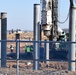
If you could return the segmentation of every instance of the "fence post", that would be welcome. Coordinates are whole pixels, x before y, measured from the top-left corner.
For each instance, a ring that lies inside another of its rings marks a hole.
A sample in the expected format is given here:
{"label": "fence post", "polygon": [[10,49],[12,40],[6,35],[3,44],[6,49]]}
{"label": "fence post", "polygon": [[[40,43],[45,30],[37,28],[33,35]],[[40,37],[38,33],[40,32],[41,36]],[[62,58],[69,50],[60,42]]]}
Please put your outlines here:
{"label": "fence post", "polygon": [[[49,60],[49,45],[48,41],[50,40],[44,40],[46,41],[45,44],[45,54],[46,58],[45,56],[46,60]],[[49,62],[50,61],[46,61],[47,65]]]}
{"label": "fence post", "polygon": [[[1,12],[1,25],[0,29],[1,27],[0,34],[1,40],[7,40],[7,13],[5,12]],[[6,67],[6,42],[2,41],[1,44],[1,52],[0,50],[1,54],[0,52],[0,57],[2,60],[1,59],[1,63],[0,67]]]}
{"label": "fence post", "polygon": [[17,57],[16,61],[17,67],[16,71],[16,75],[19,75],[19,60],[20,48],[20,44],[19,40],[20,36],[19,34],[16,34],[16,59]]}

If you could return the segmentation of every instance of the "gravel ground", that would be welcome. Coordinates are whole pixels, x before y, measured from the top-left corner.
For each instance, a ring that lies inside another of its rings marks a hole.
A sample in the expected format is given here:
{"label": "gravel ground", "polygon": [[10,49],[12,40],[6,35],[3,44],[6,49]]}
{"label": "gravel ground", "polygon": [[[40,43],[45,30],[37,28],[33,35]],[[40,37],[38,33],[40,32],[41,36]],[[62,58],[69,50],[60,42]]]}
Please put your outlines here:
{"label": "gravel ground", "polygon": [[[27,61],[21,61],[23,62],[19,62],[19,75],[76,75],[76,72],[72,72],[67,70],[68,65],[67,67],[68,63],[66,62],[62,62],[64,63],[58,62],[51,62],[47,64],[46,65],[43,61],[43,64],[41,61],[40,66],[40,70],[37,71],[33,70],[33,64],[27,65]],[[15,61],[9,61],[11,62],[7,61],[7,67],[5,68],[0,68],[0,75],[16,75],[16,66],[17,68],[16,63]]]}

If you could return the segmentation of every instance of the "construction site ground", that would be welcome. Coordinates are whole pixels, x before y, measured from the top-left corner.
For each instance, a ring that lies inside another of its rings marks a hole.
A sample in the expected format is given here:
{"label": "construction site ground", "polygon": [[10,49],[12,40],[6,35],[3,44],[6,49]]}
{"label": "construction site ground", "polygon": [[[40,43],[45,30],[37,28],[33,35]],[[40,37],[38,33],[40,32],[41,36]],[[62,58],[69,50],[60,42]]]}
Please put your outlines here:
{"label": "construction site ground", "polygon": [[[69,71],[68,70],[68,63],[66,62],[50,62],[47,64],[44,62],[40,62],[40,70],[35,71],[34,69],[33,71],[33,61],[31,60],[26,60],[22,61],[19,61],[19,75],[76,75],[76,70],[75,72]],[[16,75],[17,71],[17,66],[16,61],[9,60],[11,61],[7,61],[7,65],[6,68],[0,68],[0,75]],[[28,62],[31,62],[31,64],[28,64]]]}

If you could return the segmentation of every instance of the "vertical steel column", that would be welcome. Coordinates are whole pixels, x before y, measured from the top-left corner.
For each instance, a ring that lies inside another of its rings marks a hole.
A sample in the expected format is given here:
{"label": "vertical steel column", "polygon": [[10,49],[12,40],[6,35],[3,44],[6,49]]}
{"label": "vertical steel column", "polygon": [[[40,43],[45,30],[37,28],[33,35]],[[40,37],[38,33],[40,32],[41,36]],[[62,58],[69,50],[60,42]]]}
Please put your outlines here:
{"label": "vertical steel column", "polygon": [[17,64],[16,75],[19,75],[19,56],[20,46],[20,42],[17,41],[19,41],[18,38],[16,43],[17,55],[17,61],[16,59]]}
{"label": "vertical steel column", "polygon": [[16,54],[17,58],[16,63],[17,64],[16,75],[19,75],[19,60],[20,48],[20,41],[19,43],[20,38],[20,34],[16,34]]}
{"label": "vertical steel column", "polygon": [[[42,38],[42,32],[41,23],[39,26],[39,36],[40,34],[39,39],[41,42]],[[41,47],[41,43],[40,41],[40,45]]]}
{"label": "vertical steel column", "polygon": [[[76,7],[73,7],[73,5],[70,9],[70,13],[69,26],[69,39],[70,37],[69,41],[74,42],[76,41],[75,38],[76,40]],[[69,68],[68,69],[72,71],[75,71],[75,62],[71,62],[74,61],[75,61],[75,51],[76,49],[75,48],[76,44],[70,44],[69,57],[69,66],[68,64]]]}
{"label": "vertical steel column", "polygon": [[[34,4],[34,41],[39,41],[38,40],[38,36],[39,38],[38,33],[38,26],[40,22],[40,4]],[[36,61],[40,58],[39,57],[38,44],[39,43],[35,42],[34,45],[34,70],[39,70],[39,61]]]}
{"label": "vertical steel column", "polygon": [[[1,39],[1,13],[0,15],[0,41]],[[0,60],[1,58],[1,41],[0,43]],[[1,66],[1,59],[0,61],[0,68]]]}
{"label": "vertical steel column", "polygon": [[[38,43],[37,49],[38,47],[38,53],[37,51],[38,55],[38,60],[39,60],[40,60],[40,53],[41,41],[40,43],[41,39],[41,34],[40,30],[41,32],[40,24],[39,22],[38,27],[38,41],[37,45]],[[37,67],[39,68],[37,69],[40,69],[40,66]],[[39,61],[38,62],[38,66],[39,64]]]}
{"label": "vertical steel column", "polygon": [[[47,42],[50,40],[45,40],[46,42],[45,43],[45,52],[46,60],[49,60],[49,43],[46,43]],[[50,61],[46,61],[46,64],[50,63],[48,62]]]}
{"label": "vertical steel column", "polygon": [[[7,13],[3,12],[1,14],[1,40],[7,40]],[[1,63],[1,67],[6,67],[6,42],[1,42],[1,60],[2,58]]]}

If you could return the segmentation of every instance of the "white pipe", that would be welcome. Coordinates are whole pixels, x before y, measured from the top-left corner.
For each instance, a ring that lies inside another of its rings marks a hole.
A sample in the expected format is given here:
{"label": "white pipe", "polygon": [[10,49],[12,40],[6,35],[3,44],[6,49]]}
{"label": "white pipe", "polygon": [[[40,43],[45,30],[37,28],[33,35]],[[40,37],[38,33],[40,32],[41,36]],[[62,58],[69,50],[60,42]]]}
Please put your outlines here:
{"label": "white pipe", "polygon": [[[70,12],[69,25],[69,41],[74,42],[76,41],[76,7],[71,7]],[[71,62],[74,61],[75,61],[75,53],[76,47],[75,49],[76,44],[70,44],[69,57],[69,63],[68,67],[69,65],[69,70],[74,71],[75,71],[75,62]]]}
{"label": "white pipe", "polygon": [[[40,22],[40,4],[34,4],[34,41],[38,41],[39,39],[39,35],[38,37],[39,32],[38,29],[39,27],[38,26]],[[39,59],[39,49],[38,51],[39,47],[38,49],[39,45],[38,43],[34,43],[34,70],[39,70],[39,61],[35,61]]]}

